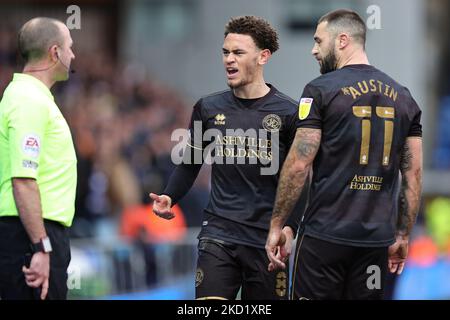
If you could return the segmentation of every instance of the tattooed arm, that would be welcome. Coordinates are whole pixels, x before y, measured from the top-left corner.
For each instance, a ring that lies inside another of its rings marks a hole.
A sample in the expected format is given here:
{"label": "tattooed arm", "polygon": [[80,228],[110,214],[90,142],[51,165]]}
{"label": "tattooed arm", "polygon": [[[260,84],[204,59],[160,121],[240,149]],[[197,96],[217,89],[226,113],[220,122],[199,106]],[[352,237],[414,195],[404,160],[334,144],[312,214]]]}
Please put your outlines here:
{"label": "tattooed arm", "polygon": [[422,139],[420,138],[411,137],[406,141],[402,155],[401,162],[402,183],[400,196],[401,200],[399,211],[397,230],[397,234],[401,236],[409,236],[415,221],[419,209],[422,183]]}
{"label": "tattooed arm", "polygon": [[409,236],[414,224],[419,210],[422,184],[422,139],[418,137],[410,137],[406,139],[401,158],[400,169],[402,176],[402,181],[400,193],[400,200],[397,227],[396,241],[389,249],[389,268],[391,272],[399,274],[402,272],[408,251]]}
{"label": "tattooed arm", "polygon": [[278,246],[282,246],[285,241],[281,234],[281,230],[292,211],[302,191],[313,161],[316,155],[320,145],[321,135],[321,129],[298,128],[295,138],[282,168],[278,185],[276,198],[270,225],[270,229],[266,245],[266,249],[270,262],[269,269],[270,271],[278,267],[285,268],[285,263],[276,257],[276,251]]}

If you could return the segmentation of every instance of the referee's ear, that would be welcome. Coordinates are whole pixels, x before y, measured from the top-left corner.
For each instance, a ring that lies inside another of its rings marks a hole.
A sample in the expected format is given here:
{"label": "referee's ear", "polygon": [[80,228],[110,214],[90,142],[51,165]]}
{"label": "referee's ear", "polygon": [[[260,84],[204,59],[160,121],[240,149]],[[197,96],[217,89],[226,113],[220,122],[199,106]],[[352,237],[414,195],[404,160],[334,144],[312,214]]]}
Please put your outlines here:
{"label": "referee's ear", "polygon": [[269,49],[264,49],[260,51],[259,64],[261,65],[265,65],[269,60],[272,54],[271,53]]}
{"label": "referee's ear", "polygon": [[58,46],[56,44],[52,46],[51,46],[49,50],[50,54],[50,57],[53,62],[57,61],[58,60],[59,60],[58,50]]}

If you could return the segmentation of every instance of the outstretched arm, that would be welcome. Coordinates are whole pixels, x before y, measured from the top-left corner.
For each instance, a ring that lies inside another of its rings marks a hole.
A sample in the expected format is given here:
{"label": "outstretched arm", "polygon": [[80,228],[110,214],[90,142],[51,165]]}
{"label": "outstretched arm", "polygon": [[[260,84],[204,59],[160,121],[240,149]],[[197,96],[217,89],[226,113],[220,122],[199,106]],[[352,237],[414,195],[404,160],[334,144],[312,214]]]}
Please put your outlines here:
{"label": "outstretched arm", "polygon": [[149,196],[153,201],[153,212],[157,215],[165,219],[169,220],[175,217],[174,213],[172,212],[171,207],[177,203],[190,189],[195,181],[201,168],[201,164],[179,164],[171,176],[167,185],[161,196],[150,192]]}
{"label": "outstretched arm", "polygon": [[183,160],[176,168],[169,179],[167,186],[160,196],[151,192],[149,196],[153,201],[153,210],[155,214],[165,219],[171,219],[175,217],[174,213],[171,211],[171,207],[176,204],[179,200],[187,194],[195,181],[203,164],[203,154],[208,142],[203,140],[203,125],[201,109],[201,99],[194,106],[189,127],[190,133],[189,138],[183,152]]}

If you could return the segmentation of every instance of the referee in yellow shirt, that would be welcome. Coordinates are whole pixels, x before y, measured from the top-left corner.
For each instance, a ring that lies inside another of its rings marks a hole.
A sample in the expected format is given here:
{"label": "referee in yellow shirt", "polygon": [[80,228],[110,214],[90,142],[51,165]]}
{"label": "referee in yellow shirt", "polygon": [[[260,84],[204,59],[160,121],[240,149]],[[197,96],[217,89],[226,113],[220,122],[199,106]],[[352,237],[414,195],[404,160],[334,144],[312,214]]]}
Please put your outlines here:
{"label": "referee in yellow shirt", "polygon": [[56,82],[68,79],[71,60],[75,58],[71,48],[73,42],[68,29],[61,21],[39,17],[28,21],[21,29],[19,35],[19,51],[25,61],[23,72],[15,74],[3,95],[0,105],[0,299],[67,299],[67,270],[70,260],[70,248],[67,228],[71,226],[73,220],[76,184],[76,156],[70,130],[54,99],[50,89]]}

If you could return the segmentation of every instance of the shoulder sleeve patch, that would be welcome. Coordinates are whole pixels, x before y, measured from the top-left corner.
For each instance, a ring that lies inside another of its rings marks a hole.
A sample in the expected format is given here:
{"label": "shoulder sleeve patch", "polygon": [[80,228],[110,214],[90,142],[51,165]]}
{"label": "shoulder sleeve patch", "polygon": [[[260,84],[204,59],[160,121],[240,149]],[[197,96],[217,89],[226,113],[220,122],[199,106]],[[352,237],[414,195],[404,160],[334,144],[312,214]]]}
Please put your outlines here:
{"label": "shoulder sleeve patch", "polygon": [[22,145],[22,150],[24,154],[31,157],[36,158],[39,156],[41,147],[40,139],[38,135],[32,134],[28,134],[23,138]]}
{"label": "shoulder sleeve patch", "polygon": [[299,119],[302,120],[306,119],[308,116],[310,112],[313,101],[313,99],[311,98],[301,98],[299,104]]}

